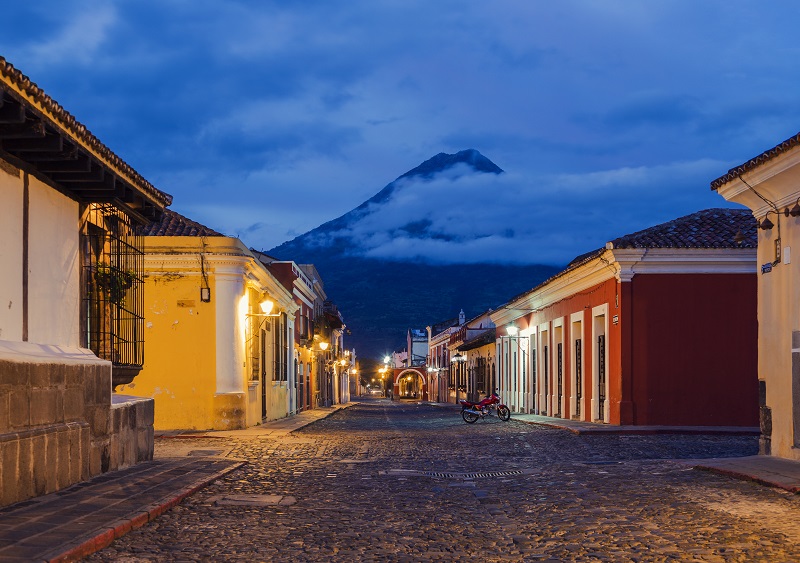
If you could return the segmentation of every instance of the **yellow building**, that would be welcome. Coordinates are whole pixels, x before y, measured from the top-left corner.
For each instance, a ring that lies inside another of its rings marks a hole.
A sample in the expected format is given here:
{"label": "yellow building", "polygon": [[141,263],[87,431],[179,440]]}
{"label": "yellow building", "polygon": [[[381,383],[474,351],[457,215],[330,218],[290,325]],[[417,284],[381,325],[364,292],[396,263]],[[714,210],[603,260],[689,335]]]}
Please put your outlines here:
{"label": "yellow building", "polygon": [[294,392],[294,316],[298,307],[290,294],[239,239],[225,236],[167,209],[162,221],[143,231],[145,296],[145,339],[148,346],[143,369],[130,384],[116,387],[118,393],[133,393],[155,399],[155,429],[200,429],[219,430],[240,429],[287,416]]}

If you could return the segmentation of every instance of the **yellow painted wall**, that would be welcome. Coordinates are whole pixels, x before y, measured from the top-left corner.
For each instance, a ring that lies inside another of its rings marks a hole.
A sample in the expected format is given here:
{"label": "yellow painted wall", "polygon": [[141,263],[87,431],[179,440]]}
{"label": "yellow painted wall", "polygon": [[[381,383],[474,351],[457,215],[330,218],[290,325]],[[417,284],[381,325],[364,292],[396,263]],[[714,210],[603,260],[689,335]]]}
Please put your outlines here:
{"label": "yellow painted wall", "polygon": [[[296,308],[291,296],[238,239],[226,237],[145,237],[145,360],[143,368],[130,385],[120,386],[114,391],[155,398],[155,429],[233,430],[259,424],[262,419],[262,394],[260,381],[251,379],[261,371],[254,365],[253,355],[260,355],[259,339],[251,333],[260,323],[255,313],[261,300],[269,298],[292,320]],[[287,382],[273,382],[273,344],[270,332],[265,352],[267,420],[282,418],[288,415]],[[211,297],[210,303],[201,302],[200,289],[204,282],[201,273],[201,254]]]}
{"label": "yellow painted wall", "polygon": [[[211,429],[217,426],[214,418],[229,420],[236,413],[235,400],[229,397],[215,401],[216,384],[215,303],[202,303],[199,298],[199,276],[172,272],[150,273],[145,276],[145,367],[130,385],[117,387],[116,391],[155,398],[155,429]],[[239,399],[239,410],[244,410]]]}

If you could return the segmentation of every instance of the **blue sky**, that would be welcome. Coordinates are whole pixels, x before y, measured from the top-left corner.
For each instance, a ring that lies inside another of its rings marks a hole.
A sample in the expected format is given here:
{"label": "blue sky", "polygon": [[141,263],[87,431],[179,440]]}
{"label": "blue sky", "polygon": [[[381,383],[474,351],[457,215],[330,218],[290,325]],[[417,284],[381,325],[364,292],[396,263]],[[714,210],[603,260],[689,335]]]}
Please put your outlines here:
{"label": "blue sky", "polygon": [[[424,1],[224,2],[203,0],[39,1],[7,4],[0,53],[41,87],[154,185],[174,196],[173,209],[218,230],[241,237],[249,246],[267,250],[359,205],[393,179],[437,153],[475,148],[507,172],[502,179],[464,182],[451,178],[396,206],[397,213],[430,217],[446,211],[456,232],[452,247],[433,249],[423,258],[454,262],[476,253],[517,261],[562,263],[615,237],[702,209],[728,205],[708,188],[710,180],[800,131],[800,45],[797,41],[800,4],[788,1],[694,0]],[[420,257],[393,240],[373,252],[376,256]]]}

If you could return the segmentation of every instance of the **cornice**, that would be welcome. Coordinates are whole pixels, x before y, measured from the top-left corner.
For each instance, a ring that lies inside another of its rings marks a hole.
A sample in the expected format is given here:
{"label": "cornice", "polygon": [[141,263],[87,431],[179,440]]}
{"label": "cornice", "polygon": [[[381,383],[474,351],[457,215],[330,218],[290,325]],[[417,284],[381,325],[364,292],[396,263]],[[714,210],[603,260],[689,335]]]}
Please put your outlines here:
{"label": "cornice", "polygon": [[616,279],[621,282],[629,282],[636,274],[728,274],[751,273],[756,272],[756,248],[730,249],[665,248],[649,249],[640,249],[615,249],[610,251],[611,257],[617,267]]}
{"label": "cornice", "polygon": [[612,279],[625,283],[631,281],[636,274],[731,274],[756,273],[757,249],[749,248],[700,249],[696,248],[668,248],[646,249],[636,248],[632,249],[608,249],[599,257],[548,283],[491,313],[490,317],[496,326],[503,326],[536,310],[540,310],[564,299]]}
{"label": "cornice", "polygon": [[519,299],[499,308],[489,315],[495,325],[500,327],[533,311],[541,309],[572,295],[593,287],[615,277],[618,267],[614,263],[610,251],[605,251],[600,257],[586,263],[540,287],[536,290],[524,295]]}

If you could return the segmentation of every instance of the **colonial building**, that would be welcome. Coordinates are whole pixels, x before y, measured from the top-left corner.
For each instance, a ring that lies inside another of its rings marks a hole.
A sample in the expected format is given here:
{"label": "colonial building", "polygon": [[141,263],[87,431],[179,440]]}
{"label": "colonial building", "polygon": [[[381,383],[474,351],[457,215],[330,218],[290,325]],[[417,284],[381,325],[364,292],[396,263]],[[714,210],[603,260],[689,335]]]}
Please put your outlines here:
{"label": "colonial building", "polygon": [[456,371],[455,378],[460,395],[458,399],[464,398],[474,402],[479,401],[497,389],[496,374],[496,331],[495,326],[490,317],[491,311],[487,311],[466,322],[451,334],[449,345],[453,365]]}
{"label": "colonial building", "polygon": [[128,382],[141,368],[144,356],[142,285],[142,249],[134,228],[159,218],[172,198],[151,185],[25,76],[0,57],[0,200],[2,204],[0,268],[0,443],[0,506],[61,489],[101,473],[153,458],[153,401],[112,395],[112,382]]}
{"label": "colonial building", "polygon": [[290,406],[290,413],[296,413],[317,406],[314,398],[318,391],[318,379],[315,367],[314,331],[315,315],[315,299],[314,282],[294,261],[279,261],[265,254],[253,251],[259,259],[287,290],[291,292],[298,309],[295,316],[294,331],[294,400]]}
{"label": "colonial building", "polygon": [[156,402],[155,429],[200,429],[219,430],[240,429],[287,416],[294,400],[294,326],[297,307],[293,297],[239,239],[223,235],[167,209],[161,221],[143,228],[145,333],[149,346],[144,368],[130,384],[117,387],[118,392],[133,392],[153,398]]}
{"label": "colonial building", "polygon": [[451,379],[450,342],[450,337],[465,321],[465,313],[462,309],[457,317],[426,327],[428,335],[428,351],[427,368],[431,401],[442,402],[455,402],[455,380]]}
{"label": "colonial building", "polygon": [[758,368],[761,432],[761,453],[792,459],[800,459],[800,313],[800,295],[798,283],[800,279],[800,260],[792,255],[792,248],[800,250],[800,133],[735,168],[711,183],[711,188],[726,199],[748,206],[758,223],[757,265],[758,293]]}
{"label": "colonial building", "polygon": [[517,411],[584,421],[626,425],[756,426],[757,418],[755,222],[746,210],[708,209],[610,241],[605,247],[578,257],[560,273],[497,309],[490,316],[497,326],[497,356],[501,394],[504,402]]}

